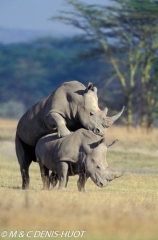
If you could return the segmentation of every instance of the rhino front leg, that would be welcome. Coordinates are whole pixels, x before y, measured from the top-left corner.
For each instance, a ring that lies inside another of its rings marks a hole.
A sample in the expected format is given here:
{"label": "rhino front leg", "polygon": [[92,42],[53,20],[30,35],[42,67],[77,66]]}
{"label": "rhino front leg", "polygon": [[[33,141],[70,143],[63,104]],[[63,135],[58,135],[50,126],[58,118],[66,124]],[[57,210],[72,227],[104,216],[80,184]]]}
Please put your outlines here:
{"label": "rhino front leg", "polygon": [[67,185],[68,181],[68,164],[65,162],[60,162],[59,164],[58,162],[57,169],[59,182],[59,186],[58,189],[62,190],[66,190]]}
{"label": "rhino front leg", "polygon": [[85,184],[88,178],[88,177],[85,172],[83,172],[79,174],[79,178],[77,182],[78,190],[80,192],[85,192]]}
{"label": "rhino front leg", "polygon": [[46,124],[50,130],[50,128],[53,129],[55,124],[56,128],[57,126],[58,136],[59,137],[63,137],[70,134],[70,132],[66,126],[66,123],[63,117],[59,114],[55,112],[51,112],[47,115],[46,120]]}

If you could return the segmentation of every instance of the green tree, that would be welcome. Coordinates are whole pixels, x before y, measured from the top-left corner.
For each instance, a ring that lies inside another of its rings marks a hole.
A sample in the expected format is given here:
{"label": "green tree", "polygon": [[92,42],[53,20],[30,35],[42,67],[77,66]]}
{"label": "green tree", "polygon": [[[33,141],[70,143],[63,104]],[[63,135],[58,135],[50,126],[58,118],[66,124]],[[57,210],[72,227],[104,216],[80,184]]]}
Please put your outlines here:
{"label": "green tree", "polygon": [[[143,92],[148,91],[148,99],[151,99],[150,89],[154,88],[155,84],[152,73],[153,73],[153,58],[156,54],[157,42],[157,35],[158,31],[157,27],[158,19],[158,2],[146,0],[142,2],[139,0],[119,0],[111,1],[113,4],[107,6],[93,5],[88,5],[76,0],[69,0],[66,2],[73,7],[73,10],[68,12],[63,12],[58,16],[51,19],[63,21],[67,24],[70,24],[82,31],[81,37],[85,42],[90,42],[92,47],[78,57],[82,58],[80,59],[99,56],[106,61],[108,56],[108,58],[113,67],[115,74],[111,81],[119,81],[122,91],[122,93],[126,101],[127,114],[127,118],[125,122],[128,128],[132,125],[133,119],[133,114],[136,110],[135,101],[137,93],[136,88],[140,86],[140,94],[145,96]],[[143,125],[144,117],[147,113],[146,108],[142,105],[146,103],[150,105],[151,101],[145,99],[145,97],[140,98],[143,110],[141,114],[141,125]],[[146,73],[151,76],[147,78]],[[150,88],[146,87],[151,84]],[[156,95],[152,94],[152,98]]]}

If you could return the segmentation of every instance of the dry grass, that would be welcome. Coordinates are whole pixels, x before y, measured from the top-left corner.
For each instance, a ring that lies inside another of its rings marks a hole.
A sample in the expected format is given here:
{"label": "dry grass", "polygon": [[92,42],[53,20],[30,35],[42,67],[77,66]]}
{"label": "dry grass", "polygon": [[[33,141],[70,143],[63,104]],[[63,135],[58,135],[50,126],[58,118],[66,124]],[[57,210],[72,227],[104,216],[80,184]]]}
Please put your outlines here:
{"label": "dry grass", "polygon": [[17,125],[18,121],[18,120],[11,119],[1,118],[0,119],[0,128],[3,129],[15,129]]}
{"label": "dry grass", "polygon": [[125,127],[112,126],[112,127],[108,129],[107,134],[107,139],[109,140],[113,140],[117,138],[119,141],[115,147],[117,150],[117,146],[123,150],[127,150],[131,151],[135,149],[135,150],[139,151],[150,152],[154,150],[154,151],[158,151],[157,147],[158,137],[158,129],[155,128],[151,133],[144,132],[139,128],[132,128],[129,133]]}
{"label": "dry grass", "polygon": [[16,120],[7,119],[3,118],[0,118],[0,140],[13,140],[15,136],[15,133],[18,121]]}
{"label": "dry grass", "polygon": [[157,225],[158,223],[158,175],[145,175],[127,174],[123,177],[110,183],[108,187],[101,189],[97,187],[89,180],[86,186],[86,193],[78,193],[76,183],[78,177],[71,177],[69,183],[67,191],[41,191],[42,183],[40,177],[38,166],[36,163],[32,164],[31,169],[31,189],[27,191],[21,191],[21,181],[17,163],[15,158],[11,160],[1,158],[0,162],[2,167],[1,172],[0,187],[0,195],[4,197],[0,201],[0,225],[1,230],[34,230],[47,230],[51,231],[56,230],[60,231],[67,230],[85,230],[86,232],[84,239],[108,239],[157,239],[158,231]]}
{"label": "dry grass", "polygon": [[158,170],[158,149],[157,145],[158,141],[158,129],[154,129],[150,134],[141,131],[141,129],[135,129],[133,128],[129,133],[126,128],[122,127],[118,127],[112,126],[107,132],[106,138],[108,143],[109,142],[115,139],[119,140],[113,147],[109,148],[107,156],[108,158],[109,165],[113,167],[125,168],[129,169],[130,168],[134,168],[148,170]]}
{"label": "dry grass", "polygon": [[[30,190],[26,191],[21,191],[21,180],[18,162],[14,154],[10,154],[11,148],[4,151],[0,151],[0,233],[4,230],[17,230],[22,231],[35,230],[48,230],[50,231],[57,230],[61,231],[66,230],[86,230],[83,240],[101,240],[105,239],[112,240],[123,240],[121,239],[136,240],[140,239],[147,240],[156,240],[158,235],[158,175],[154,174],[131,174],[127,173],[121,178],[110,183],[108,187],[101,189],[94,185],[94,183],[89,179],[86,186],[86,193],[78,193],[76,184],[77,177],[70,177],[67,191],[41,191],[42,185],[38,164],[33,163],[30,170],[31,182]],[[143,168],[155,170],[158,166],[157,149],[158,132],[156,129],[151,135],[143,134],[138,130],[134,130],[129,134],[124,128],[112,127],[107,131],[107,142],[118,138],[119,142],[108,151],[108,163],[114,167],[121,167]],[[13,128],[15,132],[16,123]],[[5,239],[11,239],[6,237]]]}

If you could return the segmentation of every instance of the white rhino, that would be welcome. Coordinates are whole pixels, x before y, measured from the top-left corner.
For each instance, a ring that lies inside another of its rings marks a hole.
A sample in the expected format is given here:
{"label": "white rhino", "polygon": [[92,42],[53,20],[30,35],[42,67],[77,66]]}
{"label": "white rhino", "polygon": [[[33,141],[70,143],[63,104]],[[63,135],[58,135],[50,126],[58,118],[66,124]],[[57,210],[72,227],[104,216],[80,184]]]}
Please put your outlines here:
{"label": "white rhino", "polygon": [[78,187],[78,191],[84,191],[85,182],[89,176],[98,187],[104,187],[108,185],[109,181],[112,181],[114,178],[122,176],[121,175],[117,175],[111,172],[109,169],[106,159],[107,146],[104,141],[104,138],[101,138],[89,130],[84,129],[80,129],[75,132],[67,136],[62,138],[58,138],[56,133],[50,134],[43,137],[38,140],[35,151],[37,160],[39,164],[43,183],[43,189],[49,189],[49,183],[50,185],[49,176],[49,169],[54,173],[50,175],[53,182],[54,187],[59,179],[59,189],[65,189],[67,185],[68,180],[68,176],[79,174]]}
{"label": "white rhino", "polygon": [[19,121],[17,128],[16,137],[16,152],[19,163],[22,176],[22,188],[25,189],[29,187],[29,166],[32,161],[36,161],[35,154],[35,146],[39,138],[45,135],[50,133],[57,132],[59,137],[63,137],[71,133],[69,131],[74,131],[82,127],[88,129],[101,136],[105,134],[106,129],[113,124],[114,121],[118,119],[121,114],[122,114],[123,110],[114,116],[110,117],[107,117],[107,107],[102,112],[99,108],[98,105],[97,88],[90,82],[86,88],[82,83],[76,81],[72,81],[70,82],[64,82],[61,86],[47,97],[42,100],[36,104],[25,113]]}

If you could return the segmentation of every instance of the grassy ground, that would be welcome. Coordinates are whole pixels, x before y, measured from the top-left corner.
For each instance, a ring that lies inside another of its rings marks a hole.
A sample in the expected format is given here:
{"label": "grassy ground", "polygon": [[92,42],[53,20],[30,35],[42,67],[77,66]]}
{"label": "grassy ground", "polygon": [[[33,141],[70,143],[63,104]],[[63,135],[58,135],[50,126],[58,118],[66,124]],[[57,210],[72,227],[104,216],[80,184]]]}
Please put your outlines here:
{"label": "grassy ground", "polygon": [[[10,239],[11,230],[19,236],[20,232],[24,231],[24,235],[23,239],[27,239],[26,236],[29,230],[30,239],[35,239],[34,235],[39,231],[59,231],[60,234],[63,231],[86,231],[81,239],[88,240],[120,240],[125,239],[132,240],[145,239],[156,240],[158,235],[158,175],[154,174],[132,174],[127,172],[124,176],[110,183],[108,187],[101,189],[94,185],[94,183],[89,179],[86,185],[86,193],[78,193],[76,184],[78,176],[70,178],[67,191],[41,191],[42,185],[38,164],[32,163],[30,169],[31,183],[30,190],[26,191],[21,191],[21,180],[18,162],[15,156],[14,147],[14,143],[7,140],[14,138],[9,136],[11,134],[6,130],[8,137],[2,135],[2,139],[0,149],[0,235],[4,230],[8,231],[8,235],[4,239]],[[152,134],[148,135],[137,130],[133,130],[129,134],[124,128],[112,127],[107,131],[107,142],[118,138],[119,142],[108,150],[107,160],[110,166],[114,168],[121,168],[144,169],[151,171],[158,169],[157,145],[158,139],[158,131],[154,130]],[[16,122],[9,122],[9,125],[3,127],[0,125],[1,130],[12,129],[11,135],[15,133]],[[48,239],[48,237],[44,237],[46,232],[43,232],[43,238]],[[55,239],[61,239],[61,236],[59,236]],[[36,237],[36,239],[41,239],[41,237]],[[70,239],[76,239],[77,237],[72,238]]]}

